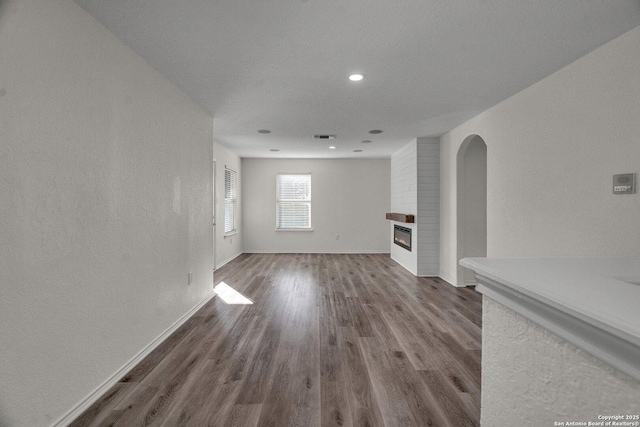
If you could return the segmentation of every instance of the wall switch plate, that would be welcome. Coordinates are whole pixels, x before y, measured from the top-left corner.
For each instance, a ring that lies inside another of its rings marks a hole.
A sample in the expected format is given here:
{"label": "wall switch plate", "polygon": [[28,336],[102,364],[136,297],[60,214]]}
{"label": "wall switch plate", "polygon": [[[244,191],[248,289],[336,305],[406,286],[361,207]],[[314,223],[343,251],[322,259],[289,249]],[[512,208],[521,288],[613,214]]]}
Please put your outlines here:
{"label": "wall switch plate", "polygon": [[188,285],[191,285],[192,281],[192,272],[188,272]]}
{"label": "wall switch plate", "polygon": [[630,173],[628,174],[618,174],[613,176],[613,194],[635,194],[635,189],[636,173]]}

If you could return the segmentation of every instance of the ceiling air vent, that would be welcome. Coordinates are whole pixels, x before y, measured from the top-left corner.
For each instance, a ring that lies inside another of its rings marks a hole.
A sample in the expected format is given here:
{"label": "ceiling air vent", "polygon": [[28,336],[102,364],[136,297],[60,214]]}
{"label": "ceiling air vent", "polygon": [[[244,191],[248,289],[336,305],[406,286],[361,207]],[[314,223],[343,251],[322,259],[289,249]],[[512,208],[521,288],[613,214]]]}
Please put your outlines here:
{"label": "ceiling air vent", "polygon": [[331,140],[336,139],[336,135],[320,134],[316,134],[315,136],[314,134],[314,139],[323,140]]}

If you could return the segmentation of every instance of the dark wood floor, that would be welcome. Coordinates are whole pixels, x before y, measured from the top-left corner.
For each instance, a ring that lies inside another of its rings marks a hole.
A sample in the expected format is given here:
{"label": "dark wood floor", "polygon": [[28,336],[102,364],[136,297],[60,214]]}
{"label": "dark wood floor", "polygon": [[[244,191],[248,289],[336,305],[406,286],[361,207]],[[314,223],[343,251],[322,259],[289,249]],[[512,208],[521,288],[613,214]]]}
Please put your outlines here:
{"label": "dark wood floor", "polygon": [[71,425],[78,426],[307,426],[479,426],[480,397],[481,297],[471,289],[457,289],[439,279],[415,278],[386,255],[248,254],[239,257],[215,273],[216,283],[223,281],[254,301],[254,305],[227,305],[218,296],[207,304]]}

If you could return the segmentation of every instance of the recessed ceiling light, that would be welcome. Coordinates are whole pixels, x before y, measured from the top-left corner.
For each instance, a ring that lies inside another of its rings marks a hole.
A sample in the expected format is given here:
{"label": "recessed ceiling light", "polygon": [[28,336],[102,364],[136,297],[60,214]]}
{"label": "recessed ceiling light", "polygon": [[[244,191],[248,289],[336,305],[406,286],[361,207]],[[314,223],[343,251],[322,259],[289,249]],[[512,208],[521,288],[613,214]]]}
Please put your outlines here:
{"label": "recessed ceiling light", "polygon": [[369,133],[372,134],[380,134],[384,132],[381,130],[370,130]]}
{"label": "recessed ceiling light", "polygon": [[272,132],[271,131],[266,129],[260,129],[262,130],[258,130],[258,133],[264,134],[268,134]]}
{"label": "recessed ceiling light", "polygon": [[269,151],[273,152],[277,152],[281,150],[277,149],[270,149]]}
{"label": "recessed ceiling light", "polygon": [[330,146],[329,149],[336,149],[336,147],[334,146]]}
{"label": "recessed ceiling light", "polygon": [[364,143],[370,143],[373,141],[369,140],[364,140],[360,142]]}
{"label": "recessed ceiling light", "polygon": [[349,80],[355,82],[356,82],[360,81],[364,79],[364,76],[365,75],[356,73],[357,74],[352,74],[349,76]]}
{"label": "recessed ceiling light", "polygon": [[357,149],[353,150],[353,152],[363,152],[363,150],[361,149]]}

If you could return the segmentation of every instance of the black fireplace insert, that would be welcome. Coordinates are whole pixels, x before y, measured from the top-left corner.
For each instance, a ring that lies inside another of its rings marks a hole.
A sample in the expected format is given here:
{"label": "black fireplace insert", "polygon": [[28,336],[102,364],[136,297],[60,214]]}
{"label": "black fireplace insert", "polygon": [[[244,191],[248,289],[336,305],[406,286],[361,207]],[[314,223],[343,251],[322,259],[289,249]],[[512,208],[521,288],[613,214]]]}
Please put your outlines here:
{"label": "black fireplace insert", "polygon": [[412,229],[404,227],[398,225],[394,225],[394,243],[406,249],[406,250],[411,251],[411,239]]}

